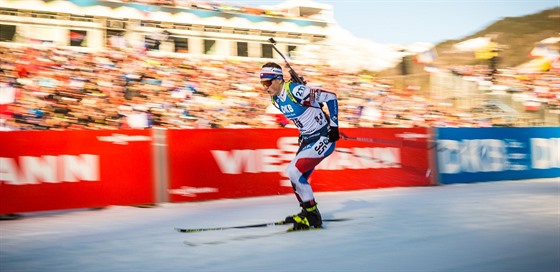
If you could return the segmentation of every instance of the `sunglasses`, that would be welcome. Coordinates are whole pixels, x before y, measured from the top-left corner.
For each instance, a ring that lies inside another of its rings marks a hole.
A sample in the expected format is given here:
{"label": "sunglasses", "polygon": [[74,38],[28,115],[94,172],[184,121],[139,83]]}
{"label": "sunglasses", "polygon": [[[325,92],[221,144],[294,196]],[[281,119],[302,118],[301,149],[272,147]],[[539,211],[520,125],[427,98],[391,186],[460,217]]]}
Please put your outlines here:
{"label": "sunglasses", "polygon": [[272,82],[272,79],[269,80],[261,81],[262,86],[267,87],[267,88],[271,86]]}

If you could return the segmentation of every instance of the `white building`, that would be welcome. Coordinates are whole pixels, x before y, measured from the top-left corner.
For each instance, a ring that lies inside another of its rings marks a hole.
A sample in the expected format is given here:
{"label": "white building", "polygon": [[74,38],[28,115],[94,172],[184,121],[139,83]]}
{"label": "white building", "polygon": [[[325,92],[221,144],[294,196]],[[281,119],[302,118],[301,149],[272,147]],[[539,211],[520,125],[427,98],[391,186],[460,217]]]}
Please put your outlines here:
{"label": "white building", "polygon": [[112,0],[63,0],[53,1],[31,0],[1,0],[0,4],[2,41],[50,43],[63,46],[70,45],[99,49],[105,48],[116,34],[123,34],[129,47],[141,47],[152,39],[162,41],[158,50],[166,52],[184,52],[229,57],[233,56],[257,58],[273,58],[275,53],[267,39],[273,36],[282,52],[292,52],[300,46],[321,41],[327,38],[327,27],[332,21],[332,9],[330,5],[316,4],[310,1],[289,1],[274,9],[262,9],[224,5],[209,5],[202,1],[186,1],[194,4],[183,6],[160,6]]}

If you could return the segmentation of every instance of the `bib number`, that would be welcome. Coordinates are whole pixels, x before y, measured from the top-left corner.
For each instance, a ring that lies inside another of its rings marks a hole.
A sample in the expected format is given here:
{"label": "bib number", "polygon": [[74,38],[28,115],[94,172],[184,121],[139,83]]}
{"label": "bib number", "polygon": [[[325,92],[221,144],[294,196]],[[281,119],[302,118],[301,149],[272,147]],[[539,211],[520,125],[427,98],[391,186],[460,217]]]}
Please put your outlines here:
{"label": "bib number", "polygon": [[329,146],[329,142],[328,138],[324,137],[321,137],[314,146],[314,150],[316,151],[318,155],[323,155],[323,153],[327,150]]}

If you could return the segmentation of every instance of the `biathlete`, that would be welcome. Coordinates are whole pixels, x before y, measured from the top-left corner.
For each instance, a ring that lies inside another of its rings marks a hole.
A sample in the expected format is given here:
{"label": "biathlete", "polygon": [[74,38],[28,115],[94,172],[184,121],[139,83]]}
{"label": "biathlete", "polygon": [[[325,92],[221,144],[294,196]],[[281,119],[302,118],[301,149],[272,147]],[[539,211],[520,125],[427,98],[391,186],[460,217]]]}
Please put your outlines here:
{"label": "biathlete", "polygon": [[[263,65],[260,74],[260,78],[263,88],[272,97],[272,102],[299,130],[299,148],[295,156],[288,166],[286,172],[290,180],[301,209],[300,213],[286,217],[285,222],[294,224],[293,229],[298,230],[314,228],[320,228],[322,224],[322,219],[314,197],[313,190],[309,182],[309,178],[315,167],[335,150],[335,142],[340,139],[338,127],[338,103],[336,94],[319,89],[314,89],[307,86],[290,81],[284,81],[282,67],[276,63],[270,62]],[[328,107],[328,116],[322,109],[323,103]]]}

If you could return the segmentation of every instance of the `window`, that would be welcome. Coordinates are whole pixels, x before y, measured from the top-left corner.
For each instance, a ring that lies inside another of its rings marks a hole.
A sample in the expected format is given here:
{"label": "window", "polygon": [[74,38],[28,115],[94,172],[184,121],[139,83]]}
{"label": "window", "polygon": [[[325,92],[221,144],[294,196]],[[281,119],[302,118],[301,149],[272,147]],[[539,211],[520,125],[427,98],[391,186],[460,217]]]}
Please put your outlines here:
{"label": "window", "polygon": [[271,44],[262,44],[262,48],[261,46],[262,52],[262,58],[273,58],[273,53],[272,51],[273,49]]}
{"label": "window", "polygon": [[296,51],[297,47],[293,45],[289,45],[288,48],[288,56],[290,57],[294,57],[294,52]]}
{"label": "window", "polygon": [[161,46],[161,41],[156,39],[151,35],[147,35],[144,37],[145,47],[148,50],[159,50],[160,44]]}
{"label": "window", "polygon": [[16,26],[14,25],[6,25],[0,24],[0,41],[13,41],[15,34],[16,30]]}
{"label": "window", "polygon": [[216,40],[204,40],[204,54],[208,54],[210,55],[215,53],[215,48]]}
{"label": "window", "polygon": [[83,30],[77,30],[71,29],[69,33],[70,37],[70,46],[74,46],[85,47],[87,46],[87,31]]}
{"label": "window", "polygon": [[117,30],[107,29],[106,34],[107,40],[107,44],[112,47],[115,48],[126,48],[126,40],[124,36],[125,32],[120,30]]}
{"label": "window", "polygon": [[187,53],[189,48],[188,47],[188,38],[179,37],[173,36],[172,38],[174,42],[175,52],[182,53]]}
{"label": "window", "polygon": [[248,44],[245,42],[237,42],[237,56],[244,57],[248,57]]}

